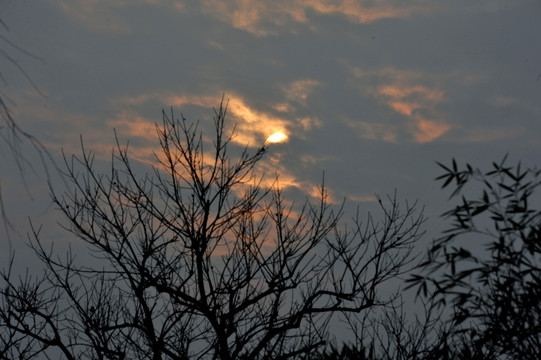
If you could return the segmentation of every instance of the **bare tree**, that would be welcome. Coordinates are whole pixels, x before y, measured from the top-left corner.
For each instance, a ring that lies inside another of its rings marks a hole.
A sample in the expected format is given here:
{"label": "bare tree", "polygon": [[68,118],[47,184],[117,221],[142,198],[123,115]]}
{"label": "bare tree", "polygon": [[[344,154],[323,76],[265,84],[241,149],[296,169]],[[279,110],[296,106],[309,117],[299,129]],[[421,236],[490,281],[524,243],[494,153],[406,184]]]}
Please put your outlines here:
{"label": "bare tree", "polygon": [[53,192],[53,199],[66,220],[65,229],[87,244],[96,259],[92,264],[79,264],[70,252],[62,260],[46,247],[35,227],[30,242],[45,267],[44,277],[16,279],[7,268],[4,272],[1,290],[0,327],[4,356],[10,352],[24,358],[57,351],[67,359],[266,359],[307,358],[327,344],[330,317],[348,313],[365,313],[390,305],[395,296],[382,296],[380,289],[412,266],[412,247],[421,235],[422,213],[415,204],[402,208],[393,196],[380,202],[383,220],[378,222],[370,216],[363,222],[358,215],[349,226],[342,223],[342,207],[329,204],[327,189],[322,184],[317,201],[308,199],[299,205],[285,199],[277,178],[271,187],[264,186],[265,174],[260,174],[255,167],[265,154],[265,146],[252,154],[247,147],[236,156],[232,155],[234,130],[229,133],[225,122],[226,108],[222,102],[214,117],[215,134],[212,140],[203,136],[194,123],[163,113],[163,124],[157,128],[161,149],[152,175],[138,177],[130,163],[127,148],[117,144],[109,174],[103,174],[95,169],[93,155],[83,148],[82,157],[65,157],[66,176],[73,189],[61,195]]}
{"label": "bare tree", "polygon": [[[35,137],[30,133],[24,130],[15,120],[12,108],[15,104],[8,96],[3,86],[0,86],[0,152],[4,152],[4,146],[7,150],[7,153],[15,162],[18,169],[21,181],[26,185],[26,180],[25,176],[28,169],[32,170],[36,173],[34,166],[23,153],[23,144],[29,144],[36,152],[40,158],[43,169],[49,179],[47,163],[51,164],[56,168],[55,162],[43,144]],[[7,85],[6,75],[6,68],[10,68],[15,69],[18,74],[23,76],[38,94],[45,96],[36,85],[20,63],[15,54],[24,55],[25,57],[44,62],[44,59],[29,52],[10,40],[8,36],[9,28],[5,22],[0,17],[0,61],[3,62],[0,72],[0,84]],[[9,219],[3,197],[4,189],[0,182],[0,216],[5,227],[5,234],[9,243],[9,252],[12,253],[11,234],[10,230],[15,230]]]}
{"label": "bare tree", "polygon": [[[8,147],[10,153],[17,163],[20,172],[23,173],[25,167],[32,167],[31,163],[22,155],[21,146],[25,140],[31,144],[41,157],[42,162],[45,162],[44,156],[50,157],[42,143],[31,134],[21,128],[14,119],[12,109],[9,103],[13,104],[4,90],[0,89],[0,136],[2,143]],[[0,17],[0,59],[13,68],[21,75],[25,78],[38,94],[45,96],[33,81],[14,54],[21,54],[27,57],[45,63],[44,59],[30,52],[19,46],[9,39],[7,35],[9,28],[5,22]],[[6,79],[0,70],[0,77],[1,83],[6,84]]]}

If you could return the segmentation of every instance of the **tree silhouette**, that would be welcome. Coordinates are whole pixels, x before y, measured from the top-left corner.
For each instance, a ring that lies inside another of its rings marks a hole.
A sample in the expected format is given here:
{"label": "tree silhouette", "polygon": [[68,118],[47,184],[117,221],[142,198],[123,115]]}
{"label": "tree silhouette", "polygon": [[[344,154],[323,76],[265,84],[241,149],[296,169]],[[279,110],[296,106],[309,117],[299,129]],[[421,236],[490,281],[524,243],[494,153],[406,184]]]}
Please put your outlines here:
{"label": "tree silhouette", "polygon": [[493,163],[491,171],[483,171],[466,164],[465,169],[459,169],[454,159],[450,167],[439,164],[446,172],[436,179],[443,181],[443,188],[453,187],[452,197],[462,195],[460,202],[444,214],[453,221],[443,236],[434,242],[428,254],[428,259],[420,266],[424,273],[415,275],[409,280],[419,286],[419,292],[433,296],[440,304],[452,306],[452,321],[457,327],[454,343],[456,358],[481,359],[509,358],[514,359],[538,359],[541,349],[541,210],[535,207],[536,200],[535,191],[540,185],[540,171],[534,168],[523,168],[519,162],[516,166],[506,166],[506,157],[499,163]]}
{"label": "tree silhouette", "polygon": [[78,263],[71,252],[61,259],[40,240],[39,228],[32,227],[31,245],[45,267],[44,276],[17,278],[8,267],[3,273],[0,310],[1,357],[26,358],[55,352],[67,359],[264,359],[309,358],[316,355],[328,342],[329,321],[340,314],[366,314],[393,304],[394,295],[382,296],[380,289],[412,266],[412,247],[421,235],[422,213],[415,204],[401,207],[394,196],[380,200],[383,218],[380,223],[369,216],[363,222],[358,215],[350,225],[344,225],[342,208],[329,204],[327,189],[321,185],[318,199],[299,204],[286,200],[277,178],[272,186],[265,186],[267,177],[255,168],[266,152],[260,149],[252,154],[247,147],[235,156],[234,134],[226,125],[226,107],[222,102],[214,117],[215,134],[212,140],[199,132],[197,124],[163,113],[163,124],[157,128],[161,151],[152,175],[138,176],[130,162],[127,147],[122,147],[118,140],[109,174],[96,171],[93,155],[83,148],[81,157],[65,157],[65,176],[72,188],[61,195],[52,190],[54,202],[64,217],[66,230],[87,244],[95,259],[91,264]]}
{"label": "tree silhouette", "polygon": [[[40,157],[43,169],[49,180],[47,162],[55,168],[55,162],[43,144],[35,137],[30,133],[24,130],[15,120],[12,109],[13,103],[4,89],[0,86],[0,149],[3,154],[4,146],[8,149],[7,153],[15,162],[18,169],[21,181],[26,185],[26,181],[25,176],[28,169],[34,170],[34,166],[23,154],[23,145],[28,142]],[[13,68],[28,81],[35,91],[42,96],[46,96],[39,89],[19,62],[14,54],[20,54],[38,61],[45,62],[42,58],[31,53],[19,46],[9,39],[7,35],[9,28],[2,18],[0,18],[0,60],[3,60],[9,67]],[[7,210],[4,203],[3,194],[6,190],[0,185],[0,216],[5,227],[5,234],[9,243],[9,252],[12,253],[11,235],[10,230],[15,230],[9,219]],[[0,71],[0,84],[7,84],[5,76],[6,71]]]}
{"label": "tree silhouette", "polygon": [[[48,155],[47,151],[40,141],[32,135],[21,128],[14,119],[12,110],[9,105],[10,100],[5,91],[0,89],[0,136],[2,143],[6,145],[15,160],[20,171],[23,172],[24,166],[32,166],[22,155],[21,147],[24,140],[28,141],[41,156],[43,162],[43,155]],[[5,22],[0,18],[0,58],[22,75],[34,89],[38,93],[42,96],[45,96],[39,89],[30,76],[20,64],[13,53],[23,54],[27,57],[45,63],[44,59],[29,52],[16,44],[9,39],[7,35],[9,28]],[[0,75],[0,80],[5,83],[5,77]]]}

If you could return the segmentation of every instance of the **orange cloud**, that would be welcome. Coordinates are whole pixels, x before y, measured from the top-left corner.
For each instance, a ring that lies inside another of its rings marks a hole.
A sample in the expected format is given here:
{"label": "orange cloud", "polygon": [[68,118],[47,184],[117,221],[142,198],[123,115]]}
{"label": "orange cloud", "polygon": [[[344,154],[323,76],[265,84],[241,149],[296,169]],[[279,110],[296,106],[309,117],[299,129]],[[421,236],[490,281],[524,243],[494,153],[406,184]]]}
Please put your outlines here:
{"label": "orange cloud", "polygon": [[295,109],[289,104],[285,103],[278,103],[280,104],[275,104],[273,107],[275,110],[280,112],[287,113],[291,112]]}
{"label": "orange cloud", "polygon": [[452,127],[444,123],[423,119],[416,119],[414,134],[416,141],[420,143],[424,143],[433,141],[448,131]]}
{"label": "orange cloud", "polygon": [[257,36],[274,35],[280,27],[284,27],[293,23],[308,23],[307,13],[310,11],[325,15],[343,15],[352,22],[363,23],[368,23],[387,18],[403,18],[435,11],[440,11],[443,7],[427,1],[411,1],[406,3],[392,0],[382,0],[368,4],[354,0],[331,1],[325,0],[298,0],[294,1],[288,0],[277,1],[255,0],[204,0],[203,3],[207,11],[236,28],[249,32]]}
{"label": "orange cloud", "polygon": [[[407,117],[413,122],[412,130],[415,140],[420,143],[430,142],[438,138],[449,130],[451,126],[440,120],[442,116],[436,109],[438,104],[442,101],[444,93],[437,89],[430,89],[424,86],[415,85],[411,86],[406,83],[398,83],[391,85],[385,86],[379,89],[378,93],[384,102],[392,109],[398,113]],[[418,110],[422,110],[426,113],[432,114],[435,119],[430,120],[425,118]]]}
{"label": "orange cloud", "polygon": [[371,139],[380,139],[386,141],[395,142],[400,128],[411,134],[415,142],[424,143],[433,141],[449,131],[452,126],[444,121],[444,116],[437,109],[439,104],[445,101],[445,93],[437,86],[440,80],[429,77],[419,71],[407,71],[389,68],[368,72],[363,71],[357,68],[351,68],[352,72],[358,79],[362,79],[363,83],[376,84],[383,82],[384,85],[364,86],[363,90],[370,96],[375,98],[388,107],[408,120],[405,124],[375,124],[360,122],[354,126],[361,129],[363,137]]}
{"label": "orange cloud", "polygon": [[[360,130],[363,138],[376,139],[393,142],[397,140],[396,135],[402,130],[412,135],[415,142],[422,143],[431,142],[446,134],[446,140],[461,142],[481,142],[490,141],[517,136],[522,133],[522,129],[512,128],[504,131],[487,128],[479,129],[473,129],[469,126],[452,125],[447,122],[444,115],[438,111],[438,107],[441,103],[446,101],[446,94],[441,88],[442,84],[453,83],[462,87],[471,85],[481,79],[479,75],[474,75],[454,73],[434,75],[427,75],[418,71],[408,71],[391,68],[380,69],[373,71],[365,71],[345,64],[354,76],[363,82],[363,92],[383,103],[395,112],[405,117],[408,121],[403,124],[375,124],[363,122],[351,122],[350,126]],[[516,98],[499,96],[488,99],[488,103],[496,107],[504,107],[517,103]],[[381,86],[375,85],[384,82]]]}
{"label": "orange cloud", "polygon": [[[229,98],[228,105],[228,112],[231,121],[236,124],[236,135],[232,140],[240,145],[258,146],[262,145],[267,137],[272,134],[277,132],[281,132],[289,136],[293,134],[298,137],[302,137],[302,131],[310,130],[311,128],[320,126],[320,121],[317,119],[306,117],[301,118],[280,116],[269,112],[259,110],[252,107],[240,96],[234,95]],[[173,96],[168,98],[168,103],[177,107],[188,104],[196,105],[204,107],[212,107],[216,105],[217,96]],[[278,111],[285,113],[292,111],[291,105],[281,103],[276,106]]]}
{"label": "orange cloud", "polygon": [[395,99],[402,99],[406,97],[410,97],[415,96],[420,97],[426,101],[440,102],[443,98],[443,92],[437,89],[430,89],[424,86],[417,85],[411,86],[405,83],[407,81],[400,81],[400,82],[390,85],[383,86],[378,89],[378,93]]}
{"label": "orange cloud", "polygon": [[268,2],[245,0],[230,1],[218,0],[204,0],[203,3],[206,9],[213,15],[217,16],[222,20],[229,23],[235,28],[250,32],[255,35],[262,36],[269,35],[271,31],[261,28],[260,23],[265,17],[270,18],[272,22],[276,23],[277,19],[273,19],[272,14],[277,13],[273,2]]}
{"label": "orange cloud", "polygon": [[354,0],[350,0],[336,1],[332,3],[324,0],[304,0],[297,3],[305,9],[308,8],[323,14],[343,14],[352,21],[360,23],[368,23],[387,18],[400,18],[409,17],[414,14],[428,12],[427,3],[423,6],[410,2],[405,5],[403,3],[394,1],[383,1],[371,2],[371,4],[367,4]]}
{"label": "orange cloud", "polygon": [[[241,146],[261,147],[269,135],[278,132],[282,132],[290,137],[303,138],[305,133],[311,129],[321,125],[317,118],[291,116],[296,110],[288,103],[280,103],[276,105],[269,111],[262,110],[250,105],[244,98],[233,93],[227,99],[228,122],[231,126],[235,124],[236,133],[232,141]],[[220,97],[216,95],[172,95],[164,93],[156,93],[115,99],[111,102],[118,110],[118,116],[108,123],[118,129],[119,135],[146,140],[142,143],[137,141],[130,146],[130,154],[135,160],[156,165],[154,153],[161,157],[160,150],[154,142],[156,138],[156,132],[154,126],[154,120],[148,120],[138,115],[138,109],[154,102],[161,104],[165,103],[177,109],[189,105],[201,107],[207,110],[217,106]],[[316,196],[316,187],[312,183],[301,181],[280,162],[283,153],[271,151],[258,165],[256,173],[261,174],[267,174],[261,185],[270,188],[276,180],[273,174],[280,173],[280,186],[285,189],[292,188],[297,188]],[[210,161],[213,157],[209,155],[206,159]]]}
{"label": "orange cloud", "polygon": [[156,140],[157,136],[156,128],[154,122],[137,116],[129,116],[126,114],[122,114],[119,119],[113,120],[108,123],[113,126],[118,131],[123,134],[132,137],[137,137],[152,141]]}
{"label": "orange cloud", "polygon": [[397,112],[403,114],[403,115],[412,116],[413,111],[417,110],[417,109],[421,108],[421,105],[413,103],[401,102],[396,101],[398,102],[390,102],[389,105],[392,108]]}
{"label": "orange cloud", "polygon": [[290,100],[305,104],[308,97],[320,83],[316,80],[310,79],[301,80],[295,81],[286,86],[284,90],[286,97]]}
{"label": "orange cloud", "polygon": [[253,146],[257,144],[263,144],[266,138],[273,133],[280,132],[289,135],[290,121],[284,118],[276,116],[272,114],[257,110],[247,105],[243,99],[236,97],[230,99],[228,109],[237,125],[237,136],[232,140],[241,145],[249,145]]}
{"label": "orange cloud", "polygon": [[373,195],[351,195],[347,198],[350,200],[356,202],[373,202],[377,201],[377,198]]}
{"label": "orange cloud", "polygon": [[[287,102],[278,103],[271,108],[275,111],[264,111],[251,106],[244,98],[237,94],[228,93],[227,100],[229,123],[236,125],[236,136],[232,139],[236,143],[243,146],[261,146],[270,135],[277,132],[283,133],[290,137],[303,138],[305,133],[311,129],[321,127],[321,121],[313,117],[300,117],[293,115],[296,111],[293,105]],[[175,108],[181,108],[187,105],[193,105],[209,109],[215,107],[220,99],[219,95],[172,95],[164,93],[155,93],[153,94],[145,94],[133,97],[118,98],[114,100],[114,106],[118,107],[121,113],[125,111],[126,107],[138,107],[150,102],[165,103]],[[288,93],[291,97],[305,99],[317,82],[310,80],[303,80],[292,83],[284,88],[289,90],[293,89],[292,93]],[[126,113],[122,117],[127,118]]]}

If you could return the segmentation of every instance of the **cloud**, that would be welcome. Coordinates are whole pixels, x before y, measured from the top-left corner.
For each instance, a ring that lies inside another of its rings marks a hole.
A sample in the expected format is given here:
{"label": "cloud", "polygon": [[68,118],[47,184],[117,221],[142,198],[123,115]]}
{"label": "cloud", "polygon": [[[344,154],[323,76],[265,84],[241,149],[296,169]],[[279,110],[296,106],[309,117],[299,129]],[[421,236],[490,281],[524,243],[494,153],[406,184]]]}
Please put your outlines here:
{"label": "cloud", "polygon": [[109,158],[114,142],[114,136],[113,129],[107,126],[103,113],[97,114],[82,112],[71,104],[66,102],[64,96],[52,95],[48,94],[44,97],[34,92],[24,91],[20,93],[13,93],[13,97],[23,106],[15,108],[17,120],[23,129],[30,129],[31,135],[38,135],[39,140],[53,156],[59,156],[62,149],[67,155],[79,154],[81,150],[81,136],[86,149],[97,152],[97,158]]}
{"label": "cloud", "polygon": [[377,91],[380,95],[384,95],[393,99],[399,99],[397,100],[408,98],[419,98],[425,102],[429,101],[434,103],[439,102],[443,99],[443,91],[436,89],[431,89],[425,86],[419,85],[411,85],[409,79],[401,76],[390,85],[385,85],[379,88]]}
{"label": "cloud", "polygon": [[517,103],[517,99],[512,97],[506,96],[496,96],[494,97],[493,97],[488,100],[489,104],[490,104],[496,107],[506,107],[510,105],[515,104]]}
{"label": "cloud", "polygon": [[421,143],[432,142],[448,132],[452,127],[445,119],[444,115],[437,107],[446,100],[445,93],[440,87],[440,78],[416,71],[401,70],[393,68],[380,69],[372,71],[363,71],[357,68],[351,68],[352,73],[362,82],[361,88],[364,94],[373,98],[407,121],[390,123],[385,121],[377,123],[363,122],[350,122],[350,125],[360,130],[363,137],[373,140],[381,140],[391,142],[398,142],[398,133],[405,132],[416,142]]}
{"label": "cloud", "polygon": [[[293,135],[300,138],[304,137],[303,133],[315,127],[319,127],[321,123],[317,118],[307,117],[298,117],[293,115],[295,109],[292,105],[285,103],[278,103],[273,107],[278,113],[260,110],[248,104],[245,98],[237,94],[228,95],[228,113],[231,121],[236,124],[236,136],[232,139],[236,143],[243,146],[258,146],[262,145],[267,137],[272,134],[277,132],[281,132],[289,136]],[[216,105],[218,97],[205,95],[201,96],[195,96],[171,96],[167,98],[169,104],[178,107],[189,104],[209,108]],[[302,98],[304,93],[299,92],[294,95]]]}
{"label": "cloud", "polygon": [[[203,11],[229,24],[237,29],[245,31],[257,36],[265,36],[277,34],[280,30],[295,24],[309,24],[309,13],[315,13],[321,15],[342,15],[351,22],[360,23],[368,23],[387,18],[403,18],[432,11],[438,7],[426,0],[411,1],[406,4],[396,0],[386,0],[374,2],[362,2],[351,0],[334,1],[322,0],[279,0],[275,1],[257,0],[202,0]],[[126,9],[141,6],[150,6],[175,11],[185,11],[186,5],[176,0],[59,0],[58,6],[77,23],[81,24],[96,32],[115,33],[126,33],[131,31],[132,26],[123,14]]]}
{"label": "cloud", "polygon": [[[159,154],[160,150],[157,146],[154,120],[150,120],[141,115],[143,109],[150,107],[157,103],[161,104],[165,103],[177,110],[185,111],[189,107],[196,107],[201,108],[203,114],[208,118],[210,108],[215,108],[219,104],[220,96],[208,94],[194,94],[176,95],[169,93],[157,92],[128,97],[117,98],[112,101],[113,106],[117,109],[117,116],[107,123],[118,129],[119,134],[130,139],[130,153],[136,160],[148,163],[155,163],[153,153]],[[246,146],[256,149],[262,147],[268,136],[276,132],[282,132],[288,135],[292,141],[308,137],[311,130],[322,125],[319,119],[306,116],[297,116],[295,107],[288,99],[266,109],[262,109],[250,104],[245,97],[229,91],[226,97],[228,125],[230,131],[235,125],[235,135],[232,139],[232,143],[242,148]],[[288,156],[288,162],[292,155],[278,144],[271,145],[265,158],[258,164],[257,173],[267,175],[261,185],[271,187],[276,179],[272,175],[280,173],[279,184],[285,189],[297,188],[307,192],[313,196],[317,195],[317,186],[309,181],[302,181],[296,174],[300,168],[289,169],[283,159]],[[290,84],[283,89],[296,89],[291,99],[304,98],[303,94],[310,93],[309,89],[316,84],[311,81],[299,81]],[[299,158],[300,163],[309,167],[302,158]],[[189,120],[193,118],[193,114],[187,114]],[[209,123],[205,122],[200,128],[206,127]],[[285,90],[284,97],[289,98]],[[211,141],[210,137],[203,140]],[[212,135],[207,132],[203,135]],[[330,195],[329,200],[334,201]]]}
{"label": "cloud", "polygon": [[431,142],[438,138],[447,132],[452,127],[445,123],[424,119],[421,117],[416,117],[415,127],[413,131],[415,138],[418,143],[424,143]]}
{"label": "cloud", "polygon": [[351,21],[361,23],[368,23],[387,18],[400,18],[409,17],[415,14],[428,12],[430,3],[421,1],[410,1],[406,3],[397,1],[364,1],[347,0],[330,2],[323,0],[304,0],[296,3],[304,9],[310,9],[322,14],[340,14],[344,15]]}
{"label": "cloud", "polygon": [[[444,99],[444,94],[441,90],[421,85],[413,85],[408,81],[400,80],[392,82],[390,85],[385,85],[376,90],[376,96],[388,106],[396,112],[412,120],[410,124],[410,131],[413,135],[416,142],[420,143],[424,143],[433,141],[448,131],[452,127],[440,119],[444,116],[437,111],[437,105]],[[430,114],[433,119],[427,119],[424,113]]]}
{"label": "cloud", "polygon": [[284,89],[284,91],[288,100],[297,102],[305,105],[307,100],[309,96],[320,83],[319,81],[312,79],[306,79],[294,81],[287,85]]}
{"label": "cloud", "polygon": [[497,141],[512,138],[522,138],[522,143],[528,143],[532,140],[525,135],[525,130],[521,125],[516,125],[505,129],[498,129],[475,127],[461,127],[456,129],[453,133],[448,136],[448,140],[459,143],[475,143]]}
{"label": "cloud", "polygon": [[399,113],[404,114],[402,115],[412,116],[413,112],[418,109],[421,108],[421,105],[416,103],[411,103],[399,101],[395,101],[397,102],[390,102],[388,105],[394,110]]}
{"label": "cloud", "polygon": [[[261,146],[270,134],[281,132],[290,137],[304,138],[306,132],[321,126],[321,121],[317,118],[309,116],[297,116],[295,105],[290,102],[305,102],[309,95],[319,83],[310,79],[295,81],[283,87],[286,101],[281,101],[273,105],[267,110],[259,109],[249,104],[246,98],[229,90],[226,97],[228,116],[230,123],[234,123],[236,127],[236,135],[232,141],[242,146],[250,146],[254,147]],[[215,108],[219,104],[220,95],[216,94],[212,95],[206,94],[173,95],[165,92],[157,92],[128,97],[117,98],[113,101],[121,112],[127,107],[138,108],[152,102],[161,104],[165,103],[175,108],[181,108],[187,106],[196,106],[207,109]],[[135,111],[132,118],[137,119]],[[123,119],[128,115],[123,114]]]}
{"label": "cloud", "polygon": [[[359,120],[346,120],[347,125],[359,132],[360,137],[372,140],[394,142],[411,140],[417,143],[427,143],[439,140],[458,143],[489,142],[520,137],[525,137],[523,141],[528,141],[523,125],[498,120],[503,108],[507,111],[518,110],[527,113],[532,112],[518,97],[498,95],[498,88],[495,95],[484,87],[487,81],[486,76],[456,71],[444,73],[438,73],[399,69],[392,67],[368,70],[352,66],[344,61],[344,65],[354,76],[356,83],[353,85],[360,89],[361,96],[376,100],[382,107],[378,113],[375,121]],[[484,105],[489,105],[486,114],[480,115],[476,111]],[[463,95],[473,93],[473,89],[479,93],[474,100]],[[499,121],[497,126],[494,121]],[[488,120],[492,115],[492,121]]]}
{"label": "cloud", "polygon": [[[264,36],[275,35],[285,30],[289,32],[295,31],[295,24],[301,24],[314,30],[315,26],[309,15],[315,14],[319,16],[341,16],[351,22],[362,24],[371,23],[385,19],[407,18],[415,16],[424,16],[439,12],[450,11],[470,12],[475,11],[496,11],[509,4],[495,0],[469,6],[457,6],[453,7],[444,3],[427,0],[413,0],[409,1],[395,0],[362,1],[354,0],[277,0],[273,1],[261,0],[202,0],[202,12],[229,24],[233,27],[256,36]],[[130,24],[123,12],[128,8],[147,6],[174,11],[198,11],[196,7],[177,0],[59,0],[57,5],[77,23],[81,24],[96,32],[115,33],[128,33],[136,24]],[[214,42],[212,46],[221,46]]]}
{"label": "cloud", "polygon": [[136,137],[145,139],[151,141],[156,141],[156,128],[155,123],[144,118],[139,116],[135,116],[132,114],[124,113],[119,114],[117,119],[109,121],[109,125],[117,129],[122,129],[122,133],[131,138]]}
{"label": "cloud", "polygon": [[382,140],[386,142],[396,143],[398,135],[398,130],[395,125],[380,123],[374,123],[358,120],[354,121],[347,121],[347,124],[358,132],[362,138],[375,141]]}
{"label": "cloud", "polygon": [[365,1],[349,0],[336,1],[320,0],[285,0],[277,1],[255,0],[204,0],[203,4],[207,12],[230,24],[235,28],[245,31],[257,36],[275,35],[280,29],[296,23],[304,24],[309,23],[309,13],[315,13],[321,15],[342,15],[351,22],[360,23],[369,23],[383,19],[392,18],[404,18],[419,14],[423,14],[443,9],[443,5],[436,5],[431,1],[421,0],[404,2],[395,0]]}
{"label": "cloud", "polygon": [[217,17],[223,21],[230,23],[235,28],[247,31],[257,35],[268,35],[267,31],[260,29],[256,25],[261,21],[262,13],[266,12],[265,5],[262,3],[255,1],[238,0],[233,2],[217,0],[204,0],[203,2],[204,6],[209,13]]}
{"label": "cloud", "polygon": [[291,105],[287,103],[279,103],[274,105],[273,104],[273,109],[274,109],[279,112],[286,113],[292,112],[294,111],[294,107]]}
{"label": "cloud", "polygon": [[347,198],[350,200],[356,202],[373,202],[377,201],[377,198],[373,195],[351,195]]}
{"label": "cloud", "polygon": [[166,7],[178,11],[183,9],[182,3],[174,0],[117,0],[113,1],[105,0],[59,0],[57,3],[61,10],[71,18],[73,22],[82,25],[95,32],[104,33],[130,33],[132,28],[130,23],[122,13],[127,7],[141,6],[145,5]]}
{"label": "cloud", "polygon": [[130,32],[130,27],[127,21],[122,17],[117,14],[113,10],[124,7],[127,3],[121,0],[114,2],[106,2],[102,0],[87,0],[85,1],[59,1],[57,4],[72,20],[75,23],[83,25],[95,32],[116,33],[126,33]]}

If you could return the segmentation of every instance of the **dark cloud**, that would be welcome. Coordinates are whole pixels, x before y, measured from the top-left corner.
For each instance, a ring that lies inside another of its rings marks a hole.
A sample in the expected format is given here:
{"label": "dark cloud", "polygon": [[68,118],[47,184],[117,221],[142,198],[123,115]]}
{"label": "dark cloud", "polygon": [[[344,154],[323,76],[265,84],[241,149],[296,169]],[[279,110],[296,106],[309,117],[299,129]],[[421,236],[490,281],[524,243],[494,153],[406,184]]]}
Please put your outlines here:
{"label": "dark cloud", "polygon": [[55,154],[61,146],[69,152],[77,151],[80,133],[104,162],[109,156],[115,127],[123,140],[131,139],[133,156],[143,163],[150,161],[154,147],[152,130],[154,121],[161,121],[161,109],[171,106],[191,120],[200,120],[203,129],[210,129],[211,107],[218,106],[223,93],[229,100],[231,120],[238,123],[238,143],[259,146],[273,131],[285,131],[290,141],[272,146],[264,170],[268,173],[281,172],[283,186],[291,186],[294,195],[312,191],[324,172],[336,202],[345,197],[370,209],[374,194],[397,191],[405,197],[426,203],[431,214],[437,214],[447,196],[439,192],[433,181],[437,171],[434,161],[446,161],[455,156],[482,165],[498,159],[507,151],[531,162],[538,161],[541,81],[536,80],[541,68],[539,2],[482,1],[478,2],[389,1],[329,2],[314,0],[273,2],[263,1],[207,1],[185,4],[175,1],[95,1],[50,1],[10,3],[4,19],[11,27],[12,40],[44,58],[47,64],[37,64],[28,59],[20,60],[47,97],[36,95],[28,84],[8,74],[10,94],[17,104],[16,115],[22,126],[40,137]]}

